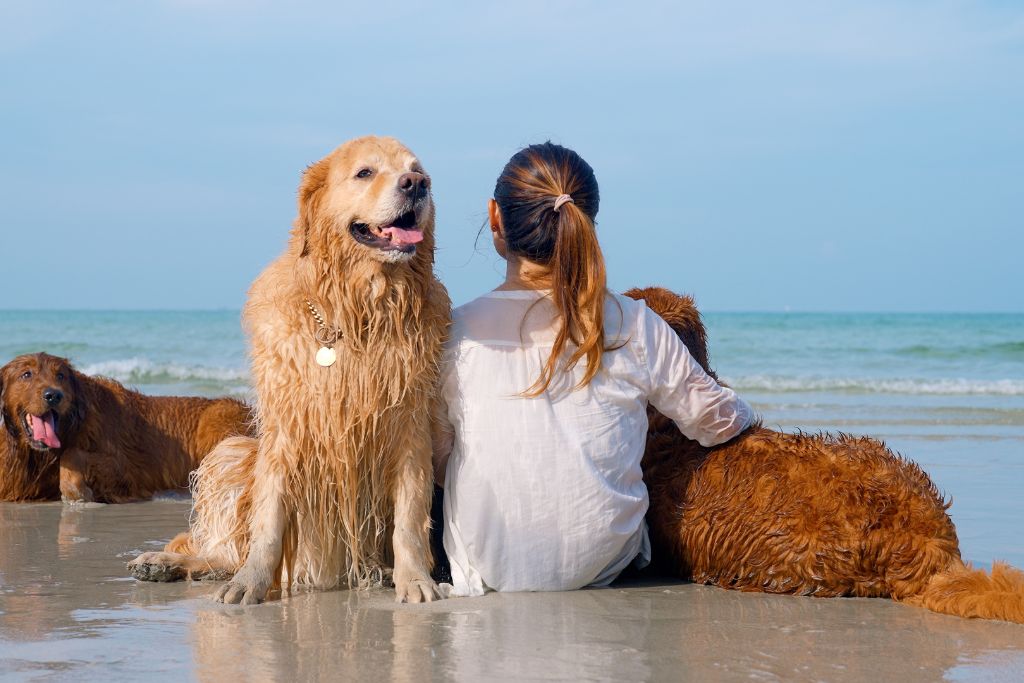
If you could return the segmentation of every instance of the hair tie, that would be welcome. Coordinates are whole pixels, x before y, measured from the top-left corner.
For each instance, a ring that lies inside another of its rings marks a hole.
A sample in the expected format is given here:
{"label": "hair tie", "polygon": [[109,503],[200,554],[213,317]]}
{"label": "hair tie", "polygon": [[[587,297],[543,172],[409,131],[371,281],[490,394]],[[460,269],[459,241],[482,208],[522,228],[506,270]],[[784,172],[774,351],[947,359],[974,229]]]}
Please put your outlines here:
{"label": "hair tie", "polygon": [[560,207],[566,203],[574,203],[573,198],[568,194],[561,194],[555,199],[554,204],[554,211],[559,213]]}

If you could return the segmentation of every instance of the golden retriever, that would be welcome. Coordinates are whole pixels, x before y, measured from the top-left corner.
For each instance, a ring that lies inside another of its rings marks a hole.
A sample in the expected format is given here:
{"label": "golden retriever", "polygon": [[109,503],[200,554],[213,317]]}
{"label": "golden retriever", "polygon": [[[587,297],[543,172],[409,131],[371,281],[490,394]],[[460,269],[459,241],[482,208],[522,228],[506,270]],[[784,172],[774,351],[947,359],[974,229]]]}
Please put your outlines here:
{"label": "golden retriever", "polygon": [[209,574],[234,576],[215,596],[224,603],[260,603],[273,586],[358,587],[379,583],[391,566],[398,601],[423,602],[439,596],[430,575],[429,516],[432,488],[429,406],[438,376],[438,364],[451,313],[447,292],[434,276],[434,209],[429,180],[416,156],[392,138],[366,137],[347,142],[305,172],[298,192],[298,215],[286,251],[260,275],[250,290],[243,317],[251,343],[251,366],[257,396],[258,438],[227,439],[205,460],[194,479],[194,513],[189,532],[173,540],[162,553],[146,553],[128,564],[134,577],[161,581]]}
{"label": "golden retriever", "polygon": [[0,369],[0,403],[5,433],[0,436],[0,501],[58,500],[118,503],[147,499],[159,491],[187,488],[189,474],[214,446],[228,436],[247,433],[250,421],[249,408],[231,398],[151,397],[132,391],[113,380],[79,373],[66,359],[39,353],[19,356]]}
{"label": "golden retriever", "polygon": [[[821,596],[887,597],[947,614],[1024,622],[1024,572],[996,562],[990,575],[962,563],[955,528],[946,511],[949,506],[924,471],[871,438],[842,435],[784,434],[756,425],[726,444],[708,449],[684,437],[671,421],[650,408],[648,441],[642,465],[650,496],[649,524],[655,557],[662,557],[664,568],[693,581],[739,590]],[[629,290],[627,296],[643,300],[672,326],[709,374],[705,329],[692,300],[658,288]]]}

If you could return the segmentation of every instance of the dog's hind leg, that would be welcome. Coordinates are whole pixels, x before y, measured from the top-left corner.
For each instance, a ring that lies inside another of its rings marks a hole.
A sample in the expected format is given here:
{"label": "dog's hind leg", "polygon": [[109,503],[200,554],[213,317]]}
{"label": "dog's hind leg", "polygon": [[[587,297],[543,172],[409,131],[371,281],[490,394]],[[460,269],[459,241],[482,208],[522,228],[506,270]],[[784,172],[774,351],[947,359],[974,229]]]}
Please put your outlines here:
{"label": "dog's hind leg", "polygon": [[128,563],[128,570],[134,578],[140,581],[168,582],[185,580],[196,581],[224,581],[231,578],[234,568],[221,561],[197,556],[191,544],[187,531],[183,531],[173,538],[161,552],[143,553]]}
{"label": "dog's hind leg", "polygon": [[[224,461],[219,467],[227,466],[241,470],[246,473],[233,484],[228,480],[230,487],[240,489],[238,495],[224,495],[224,475],[217,475],[218,483],[210,488],[200,475],[197,480],[195,525],[202,524],[207,536],[202,546],[209,549],[210,555],[215,552],[245,560],[234,564],[237,568],[230,582],[220,588],[213,598],[219,602],[248,605],[262,603],[272,586],[280,581],[283,568],[290,564],[284,556],[289,519],[286,503],[286,475],[281,464],[284,458],[281,447],[268,449],[267,453],[260,453],[260,442],[244,437],[224,440],[204,461],[199,473],[214,459]],[[218,505],[212,502],[223,497],[231,506],[228,514],[218,513]],[[230,540],[229,548],[218,537]]]}
{"label": "dog's hind leg", "polygon": [[169,542],[164,551],[143,553],[126,565],[132,577],[142,581],[161,582],[171,582],[181,580],[226,580],[232,576],[234,568],[218,561],[196,556],[190,545],[190,538],[188,532],[183,532]]}
{"label": "dog's hind leg", "polygon": [[132,576],[140,580],[163,582],[190,579],[225,580],[233,576],[247,552],[247,539],[244,533],[247,500],[245,495],[246,483],[252,479],[252,464],[256,450],[256,440],[242,437],[232,437],[224,440],[207,456],[193,476],[193,513],[189,532],[181,533],[169,542],[163,551],[145,553],[128,563],[127,567]]}

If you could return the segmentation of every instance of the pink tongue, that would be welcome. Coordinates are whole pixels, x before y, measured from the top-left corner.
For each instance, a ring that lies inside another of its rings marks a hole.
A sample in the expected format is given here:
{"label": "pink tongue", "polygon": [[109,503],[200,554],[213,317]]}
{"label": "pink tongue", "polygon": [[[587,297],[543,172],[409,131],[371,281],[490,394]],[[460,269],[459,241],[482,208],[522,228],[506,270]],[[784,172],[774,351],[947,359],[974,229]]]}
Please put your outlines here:
{"label": "pink tongue", "polygon": [[421,230],[408,230],[395,227],[388,227],[381,231],[383,235],[388,237],[392,243],[401,246],[411,244],[415,244],[423,240],[423,234]]}
{"label": "pink tongue", "polygon": [[29,415],[34,438],[35,438],[51,448],[60,448],[61,444],[55,432],[55,427],[53,413],[49,412],[42,418],[33,415]]}

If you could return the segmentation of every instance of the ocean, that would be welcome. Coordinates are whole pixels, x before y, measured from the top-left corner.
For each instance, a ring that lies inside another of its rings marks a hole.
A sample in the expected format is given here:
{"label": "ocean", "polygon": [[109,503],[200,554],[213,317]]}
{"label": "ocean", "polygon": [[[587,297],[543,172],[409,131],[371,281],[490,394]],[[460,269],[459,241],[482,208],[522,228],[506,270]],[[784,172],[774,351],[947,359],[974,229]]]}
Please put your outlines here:
{"label": "ocean", "polygon": [[[1017,498],[1024,487],[1024,314],[716,313],[707,313],[711,363],[721,377],[752,403],[768,426],[788,431],[838,431],[875,436],[902,454],[920,463],[954,501],[951,513],[958,527],[965,557],[985,566],[995,557],[1024,567],[1024,540],[1015,529],[1024,507]],[[42,312],[0,311],[0,363],[19,354],[43,350],[70,358],[82,372],[109,376],[148,394],[249,396],[246,345],[238,311],[50,311]]]}
{"label": "ocean", "polygon": [[[927,314],[707,313],[711,362],[723,380],[754,402],[768,423],[788,429],[837,429],[890,436],[973,437],[983,439],[1024,439],[1024,314]],[[42,312],[0,311],[0,364],[19,354],[42,350],[71,359],[83,372],[109,376],[149,394],[248,395],[246,346],[238,311],[52,311]]]}

